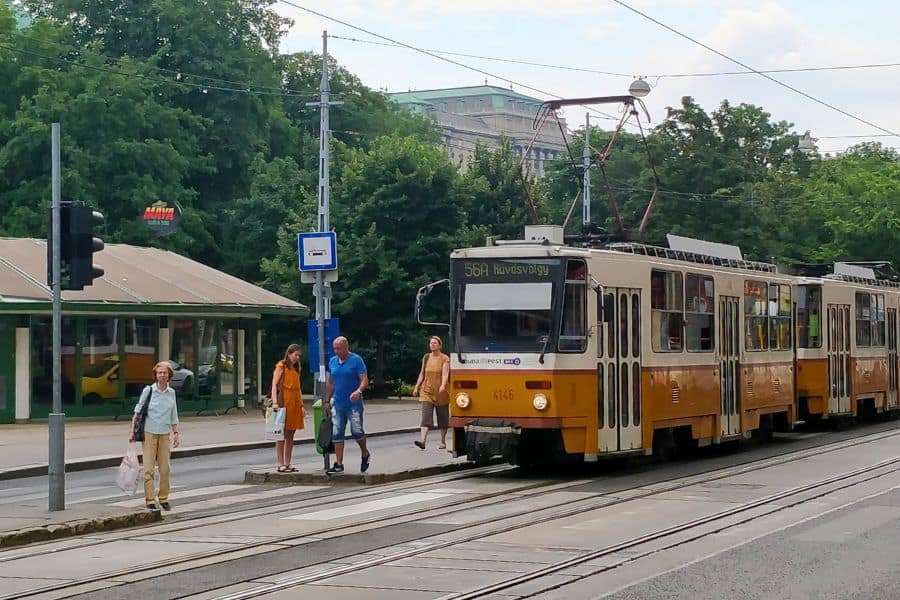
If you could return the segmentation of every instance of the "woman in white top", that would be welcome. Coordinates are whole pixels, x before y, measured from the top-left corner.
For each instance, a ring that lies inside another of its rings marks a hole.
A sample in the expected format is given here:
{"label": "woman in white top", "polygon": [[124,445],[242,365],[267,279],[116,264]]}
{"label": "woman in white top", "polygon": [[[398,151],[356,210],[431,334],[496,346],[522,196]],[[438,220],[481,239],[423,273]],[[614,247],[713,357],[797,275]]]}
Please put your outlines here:
{"label": "woman in white top", "polygon": [[[155,383],[146,387],[134,411],[129,442],[134,442],[134,428],[145,403],[149,402],[145,424],[142,450],[145,473],[144,489],[146,506],[151,510],[172,510],[168,499],[170,484],[170,447],[178,448],[180,444],[180,438],[178,430],[178,415],[175,391],[168,385],[173,375],[173,371],[167,360],[156,364],[154,371]],[[158,466],[160,481],[158,496],[159,506],[157,506],[157,496],[154,483],[154,471]],[[174,436],[174,443],[170,443],[170,431]]]}

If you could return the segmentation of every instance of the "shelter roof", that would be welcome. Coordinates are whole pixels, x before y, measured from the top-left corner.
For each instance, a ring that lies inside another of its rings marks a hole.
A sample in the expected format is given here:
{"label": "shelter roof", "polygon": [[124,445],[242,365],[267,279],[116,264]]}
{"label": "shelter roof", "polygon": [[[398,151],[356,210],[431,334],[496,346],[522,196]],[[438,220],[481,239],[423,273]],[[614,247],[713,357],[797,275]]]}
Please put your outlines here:
{"label": "shelter roof", "polygon": [[[159,307],[162,312],[169,307],[196,308],[198,312],[227,312],[286,313],[307,314],[308,308],[304,305],[170,251],[122,244],[107,244],[104,249],[95,255],[96,263],[103,266],[105,274],[82,291],[63,291],[62,296],[64,303],[111,305],[126,309],[130,307]],[[52,301],[52,291],[46,284],[46,241],[27,238],[0,238],[0,305],[12,303],[46,303]]]}

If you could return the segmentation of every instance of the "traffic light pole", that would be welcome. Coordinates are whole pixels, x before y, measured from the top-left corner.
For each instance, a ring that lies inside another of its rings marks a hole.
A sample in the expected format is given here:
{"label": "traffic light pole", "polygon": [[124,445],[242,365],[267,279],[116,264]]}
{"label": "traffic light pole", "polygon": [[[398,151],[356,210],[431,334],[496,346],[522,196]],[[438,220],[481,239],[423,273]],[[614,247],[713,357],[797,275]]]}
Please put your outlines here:
{"label": "traffic light pole", "polygon": [[52,123],[51,158],[51,213],[52,275],[52,412],[49,416],[49,455],[48,468],[49,490],[49,511],[60,511],[65,509],[65,416],[62,412],[61,390],[61,228],[60,153],[60,123]]}

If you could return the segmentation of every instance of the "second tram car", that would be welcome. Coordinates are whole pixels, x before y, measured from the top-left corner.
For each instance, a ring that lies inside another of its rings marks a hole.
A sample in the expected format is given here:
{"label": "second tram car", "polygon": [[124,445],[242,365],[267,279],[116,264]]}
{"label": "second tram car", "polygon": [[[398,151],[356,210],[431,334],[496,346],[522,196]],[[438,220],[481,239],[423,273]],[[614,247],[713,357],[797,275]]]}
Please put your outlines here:
{"label": "second tram car", "polygon": [[544,240],[500,243],[455,251],[451,258],[451,423],[454,454],[478,461],[499,455],[512,463],[527,464],[562,455],[577,455],[590,462],[605,454],[665,452],[682,444],[706,445],[792,427],[797,420],[891,410],[898,407],[897,313],[900,297],[897,288],[875,280],[836,274],[808,277],[782,274],[771,264],[629,243],[615,244],[602,249],[580,248]]}

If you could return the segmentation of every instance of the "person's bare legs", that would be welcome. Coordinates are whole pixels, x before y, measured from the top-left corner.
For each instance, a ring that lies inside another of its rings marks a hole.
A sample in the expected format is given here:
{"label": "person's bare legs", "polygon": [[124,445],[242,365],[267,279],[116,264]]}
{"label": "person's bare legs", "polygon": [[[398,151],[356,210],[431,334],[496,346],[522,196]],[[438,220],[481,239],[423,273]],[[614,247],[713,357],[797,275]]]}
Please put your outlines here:
{"label": "person's bare legs", "polygon": [[283,448],[284,466],[289,468],[292,467],[292,454],[294,443],[295,430],[288,430],[286,429],[284,433],[284,439],[282,442]]}
{"label": "person's bare legs", "polygon": [[279,469],[280,469],[287,464],[283,462],[284,452],[284,439],[278,439],[275,443],[275,451],[277,464]]}

